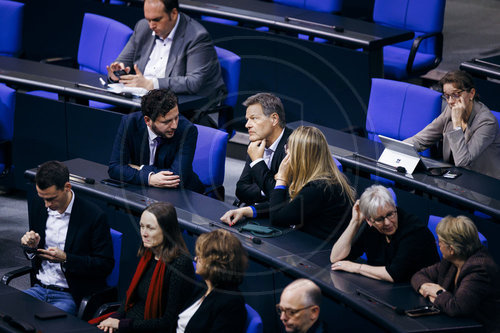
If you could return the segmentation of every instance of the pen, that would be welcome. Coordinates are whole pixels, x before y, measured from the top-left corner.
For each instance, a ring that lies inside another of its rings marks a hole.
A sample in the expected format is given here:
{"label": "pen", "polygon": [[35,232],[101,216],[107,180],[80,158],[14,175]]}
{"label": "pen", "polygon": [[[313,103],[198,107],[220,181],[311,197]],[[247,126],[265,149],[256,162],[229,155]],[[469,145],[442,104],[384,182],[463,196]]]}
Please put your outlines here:
{"label": "pen", "polygon": [[99,77],[99,80],[102,86],[106,86],[107,85],[106,82],[101,78],[103,77]]}

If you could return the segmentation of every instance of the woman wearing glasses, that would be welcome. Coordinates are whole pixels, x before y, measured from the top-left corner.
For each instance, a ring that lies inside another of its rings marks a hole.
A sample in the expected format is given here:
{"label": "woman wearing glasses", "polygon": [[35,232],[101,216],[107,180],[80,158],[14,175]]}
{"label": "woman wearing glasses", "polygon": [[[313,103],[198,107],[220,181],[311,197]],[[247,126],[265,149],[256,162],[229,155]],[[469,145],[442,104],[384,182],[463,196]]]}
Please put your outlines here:
{"label": "woman wearing glasses", "polygon": [[442,261],[419,271],[411,278],[411,283],[415,290],[435,304],[441,311],[451,316],[472,316],[483,323],[488,332],[500,332],[500,269],[486,249],[481,244],[476,226],[470,219],[464,216],[453,217],[448,215],[437,225],[436,230],[439,240],[439,244],[443,257]]}
{"label": "woman wearing glasses", "polygon": [[221,217],[221,221],[233,225],[244,217],[262,217],[268,212],[271,223],[276,226],[298,228],[321,239],[336,240],[347,226],[350,216],[350,212],[355,199],[355,192],[333,161],[327,142],[322,132],[318,128],[307,126],[300,126],[289,137],[286,150],[287,154],[281,163],[275,176],[276,184],[274,190],[270,193],[270,202],[254,206],[249,206],[229,211]]}
{"label": "woman wearing glasses", "polygon": [[420,151],[427,149],[438,141],[443,139],[443,160],[457,166],[467,168],[500,179],[500,132],[498,123],[495,117],[483,103],[479,102],[471,75],[462,71],[448,72],[440,81],[443,91],[443,98],[448,104],[440,116],[414,136],[404,141],[412,144]]}
{"label": "woman wearing glasses", "polygon": [[[330,258],[332,265],[332,270],[340,270],[363,275],[371,278],[393,282],[400,282],[409,281],[412,275],[420,269],[435,263],[439,260],[434,237],[426,225],[413,216],[396,207],[395,201],[389,191],[381,185],[373,185],[366,190],[355,204],[352,210],[352,218],[347,228],[333,247]],[[351,261],[359,258],[364,252],[367,257],[367,263],[363,264]]]}

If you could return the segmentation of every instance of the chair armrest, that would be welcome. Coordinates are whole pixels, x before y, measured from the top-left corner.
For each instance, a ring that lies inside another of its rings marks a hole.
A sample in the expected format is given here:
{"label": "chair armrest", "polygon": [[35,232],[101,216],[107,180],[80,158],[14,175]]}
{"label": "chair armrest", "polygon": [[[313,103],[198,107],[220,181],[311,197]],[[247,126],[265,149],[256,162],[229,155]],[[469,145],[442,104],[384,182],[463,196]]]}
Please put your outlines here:
{"label": "chair armrest", "polygon": [[109,287],[91,295],[85,296],[81,302],[78,310],[77,317],[81,319],[86,321],[90,319],[94,318],[94,314],[99,307],[103,304],[116,301],[118,297],[118,293],[116,287]]}
{"label": "chair armrest", "polygon": [[40,60],[41,63],[45,63],[50,64],[74,68],[78,68],[78,65],[77,60],[71,57],[55,57],[53,58],[48,58]]}
{"label": "chair armrest", "polygon": [[24,267],[5,273],[2,278],[2,283],[6,285],[8,285],[12,279],[28,274],[31,272],[32,268],[31,266],[24,266]]}
{"label": "chair armrest", "polygon": [[118,310],[121,304],[120,302],[109,302],[111,303],[106,303],[100,306],[94,315],[94,318],[97,318],[108,313]]}
{"label": "chair armrest", "polygon": [[430,33],[419,36],[414,39],[410,53],[408,59],[406,70],[408,74],[412,73],[412,69],[414,60],[417,52],[420,45],[423,40],[432,37],[437,37],[436,46],[436,56],[435,67],[441,62],[443,49],[443,34],[440,32],[433,32],[435,33]]}

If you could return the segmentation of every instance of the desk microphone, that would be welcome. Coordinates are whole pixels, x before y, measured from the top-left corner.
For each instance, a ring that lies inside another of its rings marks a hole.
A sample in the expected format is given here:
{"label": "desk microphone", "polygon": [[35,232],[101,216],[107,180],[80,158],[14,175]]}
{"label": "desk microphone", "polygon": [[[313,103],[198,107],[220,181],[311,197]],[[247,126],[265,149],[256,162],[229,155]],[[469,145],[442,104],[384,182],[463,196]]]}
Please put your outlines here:
{"label": "desk microphone", "polygon": [[91,178],[83,177],[78,175],[72,174],[70,174],[70,180],[76,181],[77,182],[89,184],[93,184],[95,183],[95,179]]}
{"label": "desk microphone", "polygon": [[400,308],[396,306],[394,306],[374,296],[366,292],[359,289],[356,290],[356,291],[358,295],[363,296],[369,300],[369,301],[383,305],[391,309],[397,313],[397,314],[401,315],[405,314],[405,310]]}

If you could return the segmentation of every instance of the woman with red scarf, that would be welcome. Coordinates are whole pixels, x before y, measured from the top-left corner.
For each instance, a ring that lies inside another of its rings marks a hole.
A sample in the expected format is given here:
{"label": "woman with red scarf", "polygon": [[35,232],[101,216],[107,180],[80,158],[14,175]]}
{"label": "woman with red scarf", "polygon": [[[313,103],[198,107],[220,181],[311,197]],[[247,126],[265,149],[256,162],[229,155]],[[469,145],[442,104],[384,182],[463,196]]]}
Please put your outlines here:
{"label": "woman with red scarf", "polygon": [[142,241],[138,254],[141,258],[126,295],[126,301],[120,306],[119,310],[105,319],[101,317],[96,320],[99,328],[106,332],[115,332],[118,328],[120,332],[134,332],[153,331],[170,332],[175,331],[178,316],[192,290],[195,279],[193,265],[186,246],[181,234],[175,209],[171,204],[162,202],[149,205],[141,215],[140,226]]}

